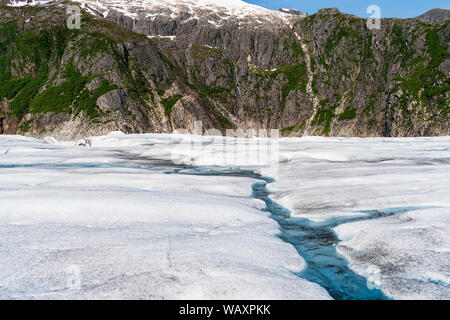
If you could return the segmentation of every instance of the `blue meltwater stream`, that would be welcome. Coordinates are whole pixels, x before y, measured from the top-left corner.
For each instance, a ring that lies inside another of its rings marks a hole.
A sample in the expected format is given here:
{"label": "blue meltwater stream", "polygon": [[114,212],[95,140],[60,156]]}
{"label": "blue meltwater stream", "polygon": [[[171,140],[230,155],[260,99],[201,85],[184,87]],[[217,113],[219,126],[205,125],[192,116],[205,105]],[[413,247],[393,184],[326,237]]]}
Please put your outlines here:
{"label": "blue meltwater stream", "polygon": [[294,246],[299,254],[307,262],[307,267],[296,275],[307,280],[318,284],[327,290],[334,299],[345,300],[384,300],[389,299],[382,291],[369,285],[367,279],[353,272],[349,267],[348,261],[335,250],[339,240],[333,229],[339,225],[351,222],[373,219],[399,214],[420,209],[415,207],[391,208],[387,209],[356,212],[350,217],[333,218],[322,222],[314,222],[305,218],[291,217],[291,212],[269,198],[270,194],[266,185],[275,181],[271,178],[262,176],[250,170],[209,168],[190,168],[174,170],[166,173],[211,176],[232,176],[247,177],[262,180],[252,185],[253,192],[252,196],[265,202],[266,206],[264,210],[270,212],[270,217],[279,223],[281,231],[280,238]]}
{"label": "blue meltwater stream", "polygon": [[[293,245],[299,254],[307,262],[307,267],[297,275],[302,278],[318,284],[327,290],[331,297],[341,300],[375,300],[388,299],[380,289],[369,289],[368,280],[349,269],[348,261],[335,250],[339,240],[333,229],[339,225],[351,222],[373,219],[404,213],[409,211],[422,209],[418,207],[391,208],[387,209],[355,212],[352,216],[333,218],[320,222],[315,222],[305,218],[291,217],[291,212],[274,201],[269,197],[271,193],[267,189],[268,184],[274,182],[273,178],[263,176],[251,170],[245,170],[234,168],[217,168],[197,167],[179,168],[164,172],[168,174],[176,174],[210,176],[231,176],[252,178],[260,181],[252,185],[252,196],[265,202],[266,206],[263,210],[269,212],[271,218],[278,222],[281,231],[280,238],[284,241]],[[138,164],[82,163],[68,163],[61,164],[44,163],[40,164],[0,164],[0,168],[28,167],[49,168],[110,168],[114,167],[127,168],[154,169],[158,166],[154,164],[146,165]],[[165,163],[160,165],[159,169],[173,167]]]}

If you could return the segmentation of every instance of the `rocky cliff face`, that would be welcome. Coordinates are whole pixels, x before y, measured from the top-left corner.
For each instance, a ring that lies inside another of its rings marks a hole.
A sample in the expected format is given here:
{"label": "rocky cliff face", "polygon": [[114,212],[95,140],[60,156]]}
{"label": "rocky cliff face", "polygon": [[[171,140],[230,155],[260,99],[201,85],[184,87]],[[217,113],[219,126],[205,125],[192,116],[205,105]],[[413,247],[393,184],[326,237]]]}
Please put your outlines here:
{"label": "rocky cliff face", "polygon": [[221,5],[219,0],[179,1],[175,7],[165,0],[141,1],[100,0],[95,2],[76,0],[83,8],[81,30],[68,30],[65,25],[67,1],[48,1],[42,6],[2,6],[0,10],[0,67],[1,87],[0,132],[26,134],[36,136],[53,135],[63,139],[71,139],[118,130],[130,133],[169,132],[179,127],[193,131],[194,121],[201,120],[205,128],[279,128],[287,135],[394,136],[444,135],[450,134],[449,108],[450,88],[449,19],[383,19],[381,30],[369,30],[364,19],[341,13],[335,9],[325,9],[312,16],[289,10],[272,11],[233,0]]}

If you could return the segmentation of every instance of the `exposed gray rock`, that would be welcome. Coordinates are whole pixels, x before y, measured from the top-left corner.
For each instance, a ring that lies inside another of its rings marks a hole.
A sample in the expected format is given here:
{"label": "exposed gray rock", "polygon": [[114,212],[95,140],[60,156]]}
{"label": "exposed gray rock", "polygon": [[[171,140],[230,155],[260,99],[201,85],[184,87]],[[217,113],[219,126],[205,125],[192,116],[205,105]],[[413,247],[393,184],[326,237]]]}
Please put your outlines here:
{"label": "exposed gray rock", "polygon": [[[71,105],[41,114],[30,107],[22,117],[14,117],[7,112],[15,99],[6,100],[3,122],[4,132],[42,136],[50,133],[59,139],[72,139],[119,130],[129,133],[170,132],[177,128],[185,128],[192,132],[194,121],[203,121],[204,128],[280,128],[285,135],[395,136],[440,135],[449,133],[449,46],[450,30],[448,24],[437,21],[432,24],[413,19],[382,19],[382,30],[368,30],[365,19],[341,13],[336,9],[323,9],[313,16],[308,16],[258,9],[252,13],[224,8],[194,8],[190,11],[180,5],[178,9],[150,7],[141,12],[135,8],[130,13],[98,8],[83,15],[83,28],[59,39],[64,45],[59,49],[50,47],[52,53],[46,62],[51,71],[38,92],[38,96],[63,85],[67,66],[72,64],[81,75],[84,86],[76,94]],[[33,10],[31,22],[24,23],[32,14],[25,8],[3,8],[0,17],[0,26],[12,21],[37,33],[45,30],[55,39],[61,34],[52,33],[65,22],[64,5]],[[12,67],[16,76],[37,75],[43,66],[18,64]],[[34,61],[29,57],[17,55],[14,60]],[[12,42],[10,52],[16,52]],[[18,28],[19,37],[25,32]],[[55,53],[63,49],[60,57]]]}
{"label": "exposed gray rock", "polygon": [[126,91],[121,89],[117,89],[108,92],[98,98],[96,102],[98,107],[103,111],[108,111],[114,109],[120,109],[127,105],[129,99],[128,95]]}
{"label": "exposed gray rock", "polygon": [[449,19],[450,17],[450,10],[444,9],[436,8],[430,10],[423,14],[416,17],[416,19],[418,19],[425,22],[442,22]]}

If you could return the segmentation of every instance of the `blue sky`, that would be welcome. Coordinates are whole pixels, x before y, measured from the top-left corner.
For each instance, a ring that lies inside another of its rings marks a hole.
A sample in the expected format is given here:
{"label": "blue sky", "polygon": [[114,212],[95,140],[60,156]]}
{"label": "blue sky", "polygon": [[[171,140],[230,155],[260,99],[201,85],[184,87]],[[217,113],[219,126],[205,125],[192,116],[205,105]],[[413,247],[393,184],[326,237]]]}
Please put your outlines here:
{"label": "blue sky", "polygon": [[371,5],[378,5],[381,9],[381,13],[382,17],[396,17],[403,18],[414,17],[423,13],[433,8],[439,8],[450,9],[450,0],[339,0],[337,1],[327,0],[243,0],[246,2],[256,4],[270,9],[287,8],[292,8],[313,14],[319,9],[323,8],[336,7],[340,9],[340,11],[357,15],[361,17],[370,17],[366,12],[367,7]]}

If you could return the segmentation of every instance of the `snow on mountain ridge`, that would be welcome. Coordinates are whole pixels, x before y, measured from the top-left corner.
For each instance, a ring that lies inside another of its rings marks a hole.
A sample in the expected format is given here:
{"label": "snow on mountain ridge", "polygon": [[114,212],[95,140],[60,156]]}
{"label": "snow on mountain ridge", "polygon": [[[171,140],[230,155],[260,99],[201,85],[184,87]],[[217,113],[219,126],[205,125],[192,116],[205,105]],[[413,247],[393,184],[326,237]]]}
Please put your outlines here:
{"label": "snow on mountain ridge", "polygon": [[[285,12],[275,11],[271,10],[239,0],[178,0],[174,1],[170,0],[134,0],[130,1],[124,0],[72,0],[78,3],[86,10],[93,14],[102,14],[104,18],[113,11],[115,11],[131,18],[143,17],[152,19],[158,16],[168,16],[175,18],[182,16],[188,19],[202,19],[206,17],[213,17],[208,21],[212,24],[231,18],[240,19],[250,19],[259,23],[283,19],[291,14]],[[56,0],[10,0],[10,6],[39,5],[45,5]]]}
{"label": "snow on mountain ridge", "polygon": [[16,7],[27,6],[25,5],[34,6],[39,6],[49,4],[55,1],[56,0],[9,0],[9,4],[6,4],[9,6]]}

